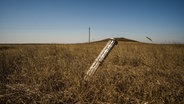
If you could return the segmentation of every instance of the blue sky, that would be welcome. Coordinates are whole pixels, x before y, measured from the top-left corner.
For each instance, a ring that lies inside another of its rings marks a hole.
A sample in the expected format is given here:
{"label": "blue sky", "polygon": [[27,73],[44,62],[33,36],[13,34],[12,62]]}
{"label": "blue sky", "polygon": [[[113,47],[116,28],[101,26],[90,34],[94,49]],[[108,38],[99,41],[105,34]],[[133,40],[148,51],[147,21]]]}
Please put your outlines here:
{"label": "blue sky", "polygon": [[89,25],[91,28],[91,40],[93,41],[111,37],[123,37],[136,40],[146,42],[150,42],[144,37],[149,36],[154,42],[159,43],[171,43],[175,42],[184,43],[184,0],[0,0],[0,43],[67,43],[88,42],[88,31]]}

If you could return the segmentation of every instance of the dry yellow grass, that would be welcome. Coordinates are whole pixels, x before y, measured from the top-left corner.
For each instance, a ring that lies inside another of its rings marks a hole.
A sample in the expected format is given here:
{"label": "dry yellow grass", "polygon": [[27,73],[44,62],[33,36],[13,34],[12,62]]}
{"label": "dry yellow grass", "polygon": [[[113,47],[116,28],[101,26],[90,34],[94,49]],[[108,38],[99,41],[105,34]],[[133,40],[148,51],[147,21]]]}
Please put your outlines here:
{"label": "dry yellow grass", "polygon": [[86,83],[82,80],[85,74],[106,43],[107,42],[98,42],[100,43],[68,45],[60,45],[56,44],[52,45],[0,45],[0,103],[36,103],[47,104],[56,103],[71,104],[75,103],[80,104],[88,103],[101,104],[111,104],[115,103],[120,104],[125,104],[129,103],[136,104],[165,104],[184,104],[184,45],[169,45],[165,44],[161,45],[146,44],[135,42],[120,42],[112,51],[90,81],[91,82]]}

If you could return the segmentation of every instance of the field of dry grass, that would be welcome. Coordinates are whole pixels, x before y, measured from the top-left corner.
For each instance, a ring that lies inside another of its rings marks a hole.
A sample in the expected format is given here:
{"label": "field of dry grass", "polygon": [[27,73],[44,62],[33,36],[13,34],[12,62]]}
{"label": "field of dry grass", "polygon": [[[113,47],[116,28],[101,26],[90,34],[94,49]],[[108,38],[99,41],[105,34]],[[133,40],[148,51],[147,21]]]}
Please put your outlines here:
{"label": "field of dry grass", "polygon": [[44,45],[0,45],[0,103],[33,103],[48,104],[54,103],[67,104],[84,104],[88,103],[93,104],[184,104],[184,45],[175,44],[171,45],[164,44],[160,45],[150,44],[146,44],[135,42],[120,42],[112,51],[89,82],[85,82],[83,78],[85,74],[106,43],[107,42],[96,42],[98,43],[86,44],[64,45],[60,44]]}

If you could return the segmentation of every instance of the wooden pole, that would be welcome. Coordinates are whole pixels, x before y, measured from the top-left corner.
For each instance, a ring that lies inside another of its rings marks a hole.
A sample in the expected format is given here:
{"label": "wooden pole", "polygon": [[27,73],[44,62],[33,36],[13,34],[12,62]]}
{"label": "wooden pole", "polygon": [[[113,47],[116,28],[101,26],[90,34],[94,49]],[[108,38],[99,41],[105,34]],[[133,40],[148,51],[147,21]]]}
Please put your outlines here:
{"label": "wooden pole", "polygon": [[89,80],[91,76],[93,76],[97,69],[102,63],[107,56],[113,48],[114,46],[118,44],[118,42],[114,39],[110,39],[99,55],[95,60],[87,72],[84,78],[85,81]]}

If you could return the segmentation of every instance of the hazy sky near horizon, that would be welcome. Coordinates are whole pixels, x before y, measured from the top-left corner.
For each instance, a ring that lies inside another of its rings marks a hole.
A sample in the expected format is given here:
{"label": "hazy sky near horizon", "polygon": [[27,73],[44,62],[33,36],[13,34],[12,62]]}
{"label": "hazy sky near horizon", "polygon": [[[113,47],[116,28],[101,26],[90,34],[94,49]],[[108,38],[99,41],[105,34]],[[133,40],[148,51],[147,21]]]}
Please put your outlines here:
{"label": "hazy sky near horizon", "polygon": [[88,31],[89,25],[91,28],[91,41],[107,38],[114,37],[123,37],[136,40],[146,42],[150,42],[144,37],[149,36],[154,42],[161,43],[170,43],[175,42],[184,43],[184,0],[0,0],[0,43],[67,43],[88,42]]}

